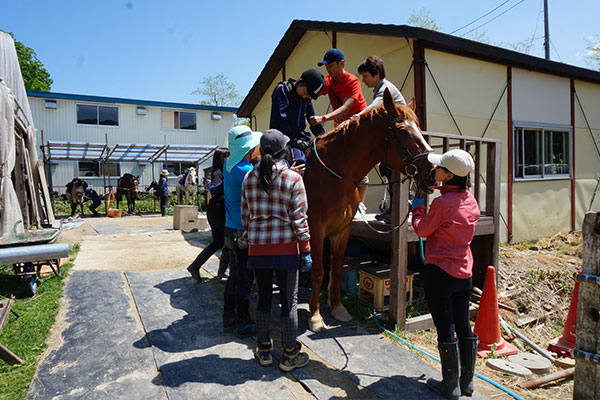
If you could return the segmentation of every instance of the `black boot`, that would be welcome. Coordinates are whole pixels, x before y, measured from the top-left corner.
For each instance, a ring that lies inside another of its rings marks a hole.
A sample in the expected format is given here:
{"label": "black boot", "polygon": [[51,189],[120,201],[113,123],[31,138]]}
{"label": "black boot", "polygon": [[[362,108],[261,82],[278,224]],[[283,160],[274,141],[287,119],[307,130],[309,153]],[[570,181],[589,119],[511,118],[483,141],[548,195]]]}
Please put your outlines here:
{"label": "black boot", "polygon": [[459,339],[460,357],[461,370],[460,381],[460,388],[463,396],[472,396],[474,389],[473,379],[475,366],[477,346],[478,346],[478,336],[474,335],[475,337]]}
{"label": "black boot", "polygon": [[458,348],[458,342],[452,343],[439,343],[438,347],[440,355],[442,370],[442,381],[435,380],[431,378],[427,380],[427,386],[434,391],[439,393],[449,399],[458,399],[461,394],[458,386],[459,382],[459,371]]}

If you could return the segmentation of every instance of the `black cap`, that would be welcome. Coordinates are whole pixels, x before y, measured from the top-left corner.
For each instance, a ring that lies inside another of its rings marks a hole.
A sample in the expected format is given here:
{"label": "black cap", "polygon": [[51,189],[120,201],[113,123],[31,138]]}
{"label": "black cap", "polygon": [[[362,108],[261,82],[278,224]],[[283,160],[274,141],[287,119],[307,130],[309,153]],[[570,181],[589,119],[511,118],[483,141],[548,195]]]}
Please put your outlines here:
{"label": "black cap", "polygon": [[264,153],[265,152],[269,151],[273,154],[277,154],[284,150],[286,146],[290,139],[277,129],[270,129],[263,132],[263,133],[260,139],[260,145]]}
{"label": "black cap", "polygon": [[319,70],[315,69],[310,69],[303,72],[300,78],[300,80],[306,84],[307,91],[311,98],[316,100],[325,83],[325,80],[323,75]]}

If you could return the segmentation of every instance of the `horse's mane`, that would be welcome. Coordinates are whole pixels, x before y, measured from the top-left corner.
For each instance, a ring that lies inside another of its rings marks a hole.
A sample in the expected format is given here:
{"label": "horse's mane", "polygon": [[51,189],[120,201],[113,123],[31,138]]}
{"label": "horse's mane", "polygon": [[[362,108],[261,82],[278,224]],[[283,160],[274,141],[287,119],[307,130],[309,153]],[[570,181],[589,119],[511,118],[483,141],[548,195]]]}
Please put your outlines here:
{"label": "horse's mane", "polygon": [[[322,134],[322,138],[328,137],[336,134],[341,131],[343,134],[352,132],[358,128],[363,120],[372,120],[374,116],[381,114],[386,111],[384,109],[383,105],[378,106],[359,116],[350,119],[345,121],[332,130],[323,135]],[[419,123],[418,118],[415,112],[409,107],[405,105],[397,105],[401,110],[404,115],[409,121],[413,121],[418,124]]]}

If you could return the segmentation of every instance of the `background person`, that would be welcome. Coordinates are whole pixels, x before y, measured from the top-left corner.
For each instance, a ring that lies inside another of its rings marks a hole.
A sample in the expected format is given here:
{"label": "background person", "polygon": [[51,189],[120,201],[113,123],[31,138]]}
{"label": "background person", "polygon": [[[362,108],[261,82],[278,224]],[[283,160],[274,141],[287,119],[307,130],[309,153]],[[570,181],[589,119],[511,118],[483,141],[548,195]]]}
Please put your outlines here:
{"label": "background person", "polygon": [[254,269],[258,288],[258,304],[256,316],[257,330],[257,345],[255,354],[262,366],[272,365],[272,352],[273,346],[270,334],[270,320],[274,272],[277,279],[280,292],[282,343],[284,350],[279,368],[285,372],[307,365],[309,361],[308,355],[300,351],[301,343],[297,341],[298,321],[297,307],[299,263],[303,271],[308,271],[312,265],[310,254],[310,238],[306,212],[308,207],[302,176],[287,167],[287,163],[283,159],[289,138],[277,130],[271,129],[264,132],[260,140],[261,162],[244,178],[242,196],[242,221],[248,236],[249,253],[248,268]]}
{"label": "background person", "polygon": [[[306,163],[306,152],[310,144],[311,137],[309,133],[305,132],[307,120],[316,115],[310,98],[316,99],[325,85],[325,79],[320,71],[316,69],[310,69],[303,72],[301,76],[297,81],[291,78],[278,84],[274,90],[271,97],[272,101],[270,119],[270,128],[278,130],[290,139],[293,161],[298,165]],[[325,131],[321,124],[313,124],[309,127],[315,136],[321,136]]]}
{"label": "background person", "polygon": [[[187,269],[194,279],[201,284],[202,281],[199,271],[202,266],[216,251],[222,249],[224,245],[225,213],[225,203],[223,181],[223,168],[225,161],[229,155],[228,149],[222,148],[218,148],[214,151],[210,184],[209,189],[211,196],[207,209],[207,219],[210,226],[213,240],[208,246],[206,246]],[[229,256],[227,251],[223,251],[221,256],[218,274],[219,278],[223,276],[228,265]]]}
{"label": "background person", "polygon": [[[373,89],[373,99],[372,103],[357,115],[363,114],[380,105],[383,103],[383,95],[386,88],[390,91],[396,104],[406,105],[404,97],[394,84],[386,79],[385,67],[382,59],[377,56],[368,56],[358,67],[358,72],[362,78],[362,82],[368,87]],[[387,188],[390,198],[389,207],[376,216],[376,219],[391,222],[391,205],[393,200],[391,184]],[[392,172],[385,164],[380,163],[380,171],[381,175],[386,177],[388,182],[391,182]],[[365,185],[363,200],[365,199],[367,187]]]}
{"label": "background person", "polygon": [[92,203],[89,207],[90,210],[93,214],[93,216],[96,216],[100,214],[95,209],[101,205],[101,199],[99,195],[97,193],[92,187],[89,186],[84,189],[85,198],[92,201]]}
{"label": "background person", "polygon": [[249,311],[249,298],[254,277],[254,271],[246,267],[248,255],[248,250],[241,218],[242,183],[245,176],[253,167],[249,160],[252,149],[259,145],[261,133],[252,131],[248,126],[240,125],[232,128],[228,133],[228,141],[230,156],[225,162],[223,170],[226,218],[225,223],[225,245],[229,251],[230,273],[225,288],[224,297],[223,326],[225,331],[230,331],[235,328],[238,336],[242,338],[252,336],[255,332],[256,326],[250,318]]}
{"label": "background person", "polygon": [[164,169],[161,171],[161,175],[158,182],[158,188],[157,193],[160,199],[161,216],[166,216],[166,209],[168,205],[168,197],[169,193],[168,188],[168,180],[167,178],[169,174],[168,170]]}
{"label": "background person", "polygon": [[[345,62],[344,54],[338,48],[332,48],[326,52],[322,61],[318,62],[318,66],[325,65],[328,72],[322,94],[328,94],[332,112],[319,116],[310,117],[311,124],[321,124],[333,118],[335,127],[352,116],[366,108],[366,102],[363,95],[359,79],[354,75],[344,70]],[[358,188],[360,201],[357,214],[366,212],[366,207],[364,204],[368,182],[368,176],[365,176],[359,183]]]}
{"label": "background person", "polygon": [[[425,295],[437,331],[443,381],[428,379],[427,384],[431,389],[450,399],[455,399],[462,395],[469,396],[474,392],[473,379],[477,345],[477,336],[472,333],[469,321],[469,306],[472,287],[472,277],[473,259],[470,246],[480,211],[476,200],[468,189],[470,185],[469,174],[474,168],[474,162],[470,154],[462,150],[451,150],[441,155],[430,153],[427,159],[436,166],[435,175],[441,195],[433,200],[428,213],[424,214],[425,210],[423,197],[416,197],[412,203],[413,209],[412,224],[416,234],[420,237],[427,238],[425,253]],[[459,346],[461,373],[459,385]]]}

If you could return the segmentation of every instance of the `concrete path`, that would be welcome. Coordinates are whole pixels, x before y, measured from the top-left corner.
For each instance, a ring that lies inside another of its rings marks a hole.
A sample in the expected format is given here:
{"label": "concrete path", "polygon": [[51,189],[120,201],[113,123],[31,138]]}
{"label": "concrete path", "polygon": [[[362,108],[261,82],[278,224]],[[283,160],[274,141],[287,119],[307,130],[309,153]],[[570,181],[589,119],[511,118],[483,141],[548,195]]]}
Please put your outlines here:
{"label": "concrete path", "polygon": [[[63,313],[57,324],[53,342],[39,366],[29,392],[28,399],[328,399],[343,398],[366,399],[435,399],[440,398],[426,388],[424,382],[428,376],[440,376],[439,372],[402,346],[395,344],[356,322],[341,324],[329,320],[330,330],[315,334],[306,330],[308,314],[308,292],[300,292],[300,339],[312,359],[308,366],[288,374],[280,373],[276,362],[270,367],[261,367],[253,357],[253,339],[240,340],[235,335],[222,333],[221,318],[223,281],[211,279],[204,284],[196,284],[185,270],[153,270],[149,272],[94,270],[94,265],[83,265],[73,271],[67,283]],[[273,334],[275,338],[275,359],[280,360],[278,313],[273,307]],[[204,275],[210,277],[216,274],[218,259],[213,256],[205,266]],[[107,238],[85,237],[85,241],[103,240]]]}

